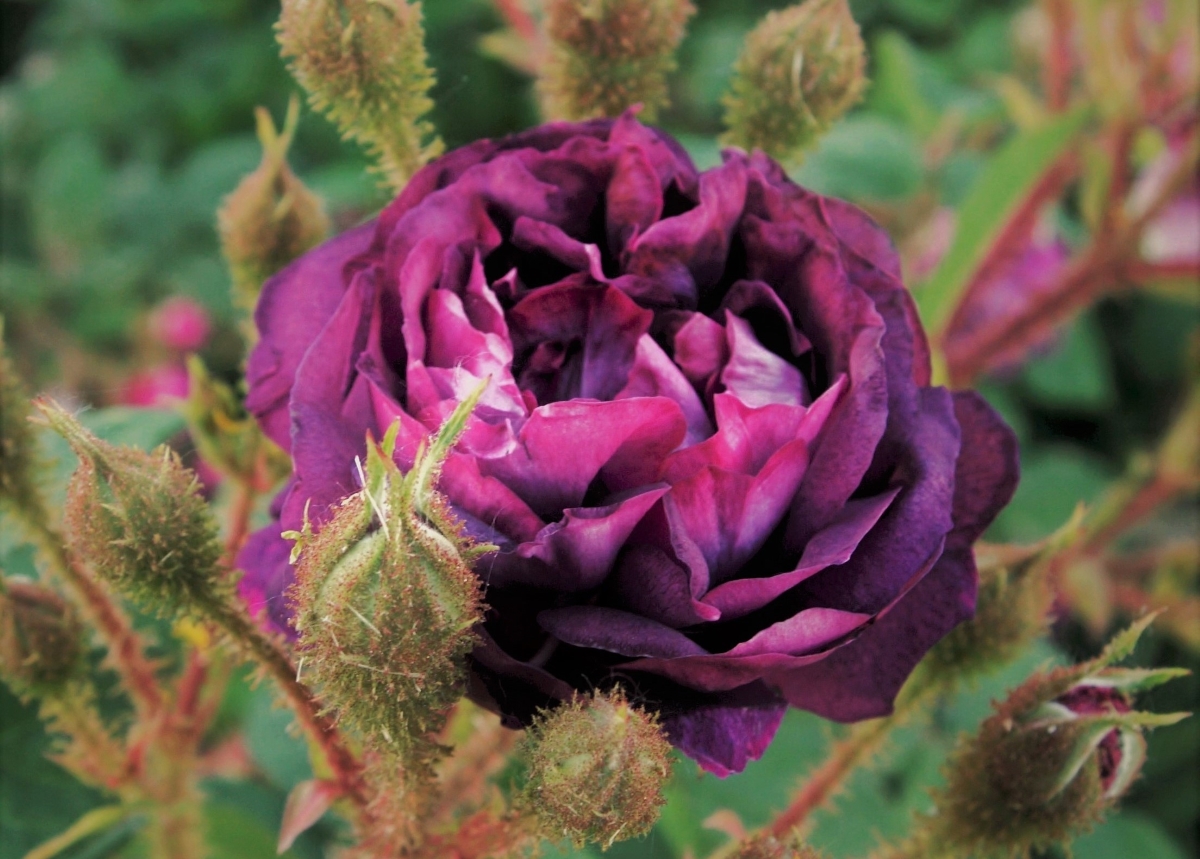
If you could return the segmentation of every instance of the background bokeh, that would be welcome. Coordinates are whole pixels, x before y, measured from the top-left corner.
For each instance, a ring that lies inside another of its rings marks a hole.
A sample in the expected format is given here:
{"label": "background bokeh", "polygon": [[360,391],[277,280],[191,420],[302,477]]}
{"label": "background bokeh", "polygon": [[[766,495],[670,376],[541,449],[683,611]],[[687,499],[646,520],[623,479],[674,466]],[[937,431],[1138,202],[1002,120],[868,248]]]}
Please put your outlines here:
{"label": "background bokeh", "polygon": [[[9,350],[30,387],[91,406],[162,405],[179,392],[180,355],[192,345],[162,332],[163,300],[186,295],[204,310],[190,332],[213,372],[235,380],[243,351],[215,229],[216,206],[260,160],[252,110],[263,104],[279,119],[296,87],[279,59],[271,28],[279,10],[275,0],[2,0],[0,30],[0,303]],[[953,212],[1012,125],[1012,82],[1033,74],[1026,4],[1004,0],[857,0],[851,3],[871,50],[872,86],[864,103],[832,131],[794,175],[799,182],[861,203],[890,228],[914,276],[937,239],[938,212]],[[1026,363],[985,379],[981,388],[1022,439],[1023,480],[1016,499],[987,536],[994,541],[1033,541],[1062,524],[1078,501],[1092,502],[1162,435],[1189,386],[1200,304],[1194,295],[1123,291],[1095,303]],[[877,768],[857,775],[835,814],[820,813],[812,841],[837,856],[861,855],[881,837],[902,831],[912,810],[925,807],[945,751],[957,733],[977,725],[992,700],[1040,664],[1089,656],[1128,614],[1083,583],[1046,643],[1019,664],[942,704],[929,724],[901,731]],[[305,750],[267,690],[246,682],[234,686],[212,741],[240,743],[251,771],[213,769],[209,823],[219,857],[273,857],[275,829],[288,788],[309,775]],[[426,0],[425,15],[431,60],[438,73],[433,120],[449,147],[526,128],[538,121],[531,80],[481,49],[481,39],[502,25],[489,0]],[[799,774],[820,757],[833,729],[794,712],[765,759],[725,782],[700,777],[691,763],[680,763],[663,820],[648,840],[613,849],[614,857],[701,856],[725,837],[702,824],[717,809],[731,809],[752,826],[783,805]],[[1080,859],[1177,859],[1197,855],[1196,817],[1200,802],[1200,727],[1195,721],[1153,734],[1147,772],[1118,815],[1076,846]],[[33,713],[0,685],[0,859],[15,859],[67,825],[100,799],[43,757],[48,742]],[[699,9],[683,47],[664,126],[679,136],[702,166],[717,161],[721,95],[745,32],[778,1],[695,0]],[[386,202],[359,151],[316,114],[304,113],[290,158],[298,175],[325,199],[339,228],[355,223]],[[148,445],[178,433],[182,425],[170,410],[106,413],[102,429],[109,437]],[[1151,633],[1137,657],[1145,663],[1200,666],[1200,628]],[[1140,539],[1152,546],[1196,534],[1197,509],[1186,502],[1167,510]],[[1193,677],[1152,693],[1146,709],[1166,711],[1195,708],[1198,682]],[[1056,212],[1055,232],[1068,245],[1083,234],[1078,200],[1066,199]],[[69,856],[129,856],[127,831],[118,829]],[[0,535],[0,565],[11,574],[32,568],[31,551]],[[326,823],[304,836],[289,855],[317,858],[334,827]],[[1178,587],[1195,599],[1195,567],[1180,570]],[[946,147],[947,117],[960,128]]]}

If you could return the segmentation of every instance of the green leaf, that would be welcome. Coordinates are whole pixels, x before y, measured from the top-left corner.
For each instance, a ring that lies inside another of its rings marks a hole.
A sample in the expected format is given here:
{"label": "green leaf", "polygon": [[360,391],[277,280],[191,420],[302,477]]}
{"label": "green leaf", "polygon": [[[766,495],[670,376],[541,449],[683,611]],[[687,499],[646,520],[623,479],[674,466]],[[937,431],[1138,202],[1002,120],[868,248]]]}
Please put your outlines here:
{"label": "green leaf", "polygon": [[896,123],[872,115],[859,115],[848,118],[833,126],[793,176],[798,183],[819,193],[856,200],[883,201],[904,198],[916,192],[923,182],[924,171],[918,142],[911,132]]}
{"label": "green leaf", "polygon": [[1137,814],[1125,813],[1112,818],[1090,833],[1076,840],[1072,846],[1074,855],[1083,859],[1158,859],[1185,859],[1185,854],[1152,819]]}
{"label": "green leaf", "polygon": [[1108,350],[1094,313],[1087,313],[1077,319],[1067,330],[1057,348],[1047,356],[1030,361],[1024,368],[1023,378],[1030,393],[1034,399],[1049,407],[1099,412],[1112,407],[1116,401],[1116,387],[1109,361]]}
{"label": "green leaf", "polygon": [[1080,108],[1036,129],[1018,134],[1006,143],[991,159],[977,180],[959,212],[958,224],[953,242],[944,259],[927,283],[914,293],[926,330],[938,335],[949,321],[960,299],[976,275],[994,242],[1053,164],[1072,144],[1091,114],[1089,109]]}
{"label": "green leaf", "polygon": [[1098,499],[1116,474],[1105,461],[1084,449],[1073,445],[1056,444],[1045,446],[1029,446],[1022,451],[1021,480],[1013,500],[1001,513],[988,535],[988,539],[997,542],[1033,542],[1049,535],[1057,525],[1067,520],[1080,502],[1091,503]]}

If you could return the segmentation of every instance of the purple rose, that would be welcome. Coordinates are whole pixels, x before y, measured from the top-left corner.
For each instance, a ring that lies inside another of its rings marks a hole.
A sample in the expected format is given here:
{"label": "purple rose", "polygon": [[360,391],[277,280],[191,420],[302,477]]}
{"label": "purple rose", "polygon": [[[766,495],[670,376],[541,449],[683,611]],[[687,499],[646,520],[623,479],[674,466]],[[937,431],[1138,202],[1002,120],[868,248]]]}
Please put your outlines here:
{"label": "purple rose", "polygon": [[484,377],[492,380],[439,484],[471,535],[501,546],[476,564],[490,607],[470,664],[470,696],[515,726],[575,691],[620,682],[659,713],[672,742],[713,773],[739,771],[766,748],[789,704],[844,722],[887,714],[903,681],[928,648],[973,612],[977,577],[970,546],[1015,489],[1015,437],[978,396],[931,387],[928,346],[887,236],[859,209],[798,188],[764,155],[727,152],[723,166],[699,174],[676,141],[637,122],[631,113],[615,121],[547,125],[503,140],[478,142],[430,163],[380,216],[308,253],[266,283],[255,317],[262,338],[249,360],[249,407],[295,461],[295,477],[275,504],[279,522],[254,536],[242,555],[244,595],[283,629],[288,623],[289,548],[279,530],[299,528],[305,505],[318,523],[337,500],[357,490],[355,458],[365,452],[365,436],[401,422],[397,461],[407,469],[419,444]]}

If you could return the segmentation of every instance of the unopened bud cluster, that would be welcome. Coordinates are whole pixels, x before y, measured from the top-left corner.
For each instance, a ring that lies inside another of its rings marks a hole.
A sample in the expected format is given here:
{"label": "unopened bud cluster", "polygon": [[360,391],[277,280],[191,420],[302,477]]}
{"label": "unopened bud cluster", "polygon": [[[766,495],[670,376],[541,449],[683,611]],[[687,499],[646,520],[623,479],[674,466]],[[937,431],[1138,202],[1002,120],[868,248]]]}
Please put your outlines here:
{"label": "unopened bud cluster", "polygon": [[938,814],[923,833],[923,849],[931,855],[1007,857],[1062,843],[1099,821],[1139,774],[1145,753],[1144,730],[1180,721],[1186,714],[1154,714],[1134,711],[1131,696],[1136,691],[1160,684],[1184,673],[1175,669],[1146,670],[1113,668],[1110,663],[1130,652],[1145,623],[1117,638],[1101,657],[1086,664],[1036,675],[1012,693],[983,724],[978,734],[964,743],[951,760],[945,789],[937,796]]}
{"label": "unopened bud cluster", "polygon": [[70,680],[79,674],[83,655],[83,631],[78,619],[70,605],[53,590],[31,581],[8,579],[0,583],[0,672],[18,691],[38,696],[52,696],[61,691]]}
{"label": "unopened bud cluster", "polygon": [[546,838],[570,841],[578,846],[592,842],[606,848],[614,842],[647,834],[657,820],[664,800],[663,789],[671,770],[670,746],[654,716],[632,705],[620,690],[608,693],[596,692],[589,698],[567,703],[545,714],[529,728],[524,753],[529,768],[524,800],[537,819]]}
{"label": "unopened bud cluster", "polygon": [[182,614],[208,615],[228,597],[229,584],[222,578],[216,521],[201,494],[196,474],[183,466],[176,454],[165,445],[152,452],[110,444],[98,439],[58,405],[45,402],[38,404],[51,427],[67,440],[81,461],[68,486],[65,516],[68,543],[75,554],[87,562],[101,578],[148,610],[167,617]]}
{"label": "unopened bud cluster", "polygon": [[290,59],[292,73],[308,93],[314,107],[328,116],[345,136],[361,143],[378,159],[378,168],[395,190],[401,189],[409,177],[427,160],[442,150],[430,124],[421,119],[433,106],[428,94],[436,79],[427,62],[420,5],[406,0],[284,0],[277,30],[284,57]]}
{"label": "unopened bud cluster", "polygon": [[457,409],[406,475],[393,462],[397,425],[379,445],[370,445],[361,491],[345,500],[315,536],[306,524],[304,532],[287,534],[297,540],[298,563],[292,596],[297,608],[296,622],[306,678],[315,682],[343,721],[362,734],[374,747],[414,760],[430,753],[429,735],[443,726],[447,709],[462,695],[465,685],[464,658],[476,642],[473,628],[482,616],[481,583],[471,570],[472,560],[495,547],[476,545],[462,537],[441,496],[433,488],[440,466],[461,432],[481,390]]}
{"label": "unopened bud cluster", "polygon": [[668,99],[667,77],[676,65],[674,53],[684,34],[686,23],[695,10],[689,0],[549,0],[546,6],[546,28],[551,48],[539,87],[549,118],[574,120],[617,115],[634,104],[643,105],[643,118],[652,119]]}
{"label": "unopened bud cluster", "polygon": [[795,162],[831,124],[859,100],[865,87],[865,47],[846,0],[807,0],[801,4],[769,13],[747,37],[744,48],[737,62],[730,92],[725,99],[727,132],[724,141],[748,150],[758,148],[780,161]]}
{"label": "unopened bud cluster", "polygon": [[223,253],[230,267],[236,302],[246,308],[252,308],[265,280],[293,260],[325,239],[331,227],[321,200],[301,182],[288,165],[286,158],[298,122],[299,102],[292,100],[282,133],[276,130],[266,110],[260,107],[257,112],[258,134],[264,151],[259,167],[243,178],[237,187],[224,201],[218,212],[218,227]]}

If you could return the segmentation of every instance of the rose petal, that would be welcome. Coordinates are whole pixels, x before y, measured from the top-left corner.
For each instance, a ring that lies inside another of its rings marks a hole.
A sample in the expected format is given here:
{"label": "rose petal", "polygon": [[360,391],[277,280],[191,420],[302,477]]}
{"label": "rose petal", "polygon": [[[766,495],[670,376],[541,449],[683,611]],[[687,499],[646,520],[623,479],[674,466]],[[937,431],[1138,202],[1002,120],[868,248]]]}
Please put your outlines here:
{"label": "rose petal", "polygon": [[713,701],[692,706],[681,712],[665,714],[662,719],[662,727],[673,744],[698,763],[701,768],[721,778],[744,770],[749,761],[760,759],[772,740],[786,711],[786,705],[760,683],[715,696]]}
{"label": "rose petal", "polygon": [[810,401],[806,385],[799,371],[786,361],[764,348],[758,341],[749,323],[727,311],[726,330],[730,358],[721,371],[720,378],[726,389],[749,407],[759,407],[770,404],[780,404],[804,406]]}
{"label": "rose petal", "polygon": [[633,397],[666,397],[676,402],[683,413],[688,427],[685,445],[693,445],[713,435],[713,428],[702,402],[687,379],[650,335],[643,335],[638,341],[633,365],[629,371],[627,384],[612,398],[618,400]]}
{"label": "rose petal", "polygon": [[607,651],[625,656],[639,656],[672,659],[682,656],[705,654],[705,650],[682,633],[647,618],[615,609],[596,606],[570,606],[544,611],[538,614],[538,621],[542,628],[566,644]]}

